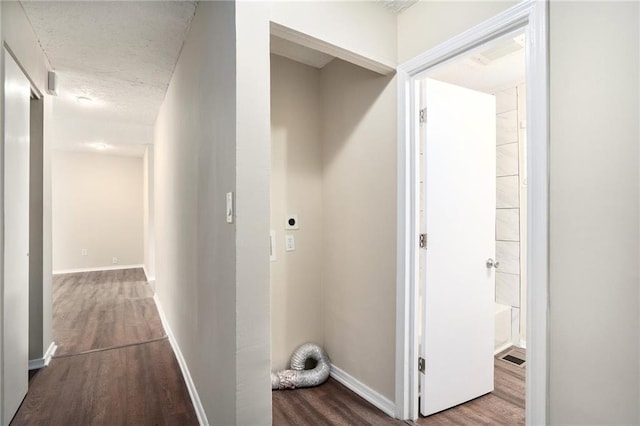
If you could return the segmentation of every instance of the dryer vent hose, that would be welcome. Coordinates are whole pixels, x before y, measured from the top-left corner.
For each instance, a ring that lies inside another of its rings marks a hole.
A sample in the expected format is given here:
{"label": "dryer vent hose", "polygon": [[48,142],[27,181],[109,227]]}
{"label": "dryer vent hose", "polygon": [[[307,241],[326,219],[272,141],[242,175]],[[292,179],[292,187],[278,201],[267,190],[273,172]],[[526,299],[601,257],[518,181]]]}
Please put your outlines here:
{"label": "dryer vent hose", "polygon": [[[272,389],[292,389],[317,386],[325,382],[329,376],[330,370],[330,360],[326,353],[318,344],[307,343],[298,347],[294,352],[290,361],[290,369],[271,373],[271,379]],[[305,365],[308,359],[316,360],[316,365],[313,369],[305,370]]]}

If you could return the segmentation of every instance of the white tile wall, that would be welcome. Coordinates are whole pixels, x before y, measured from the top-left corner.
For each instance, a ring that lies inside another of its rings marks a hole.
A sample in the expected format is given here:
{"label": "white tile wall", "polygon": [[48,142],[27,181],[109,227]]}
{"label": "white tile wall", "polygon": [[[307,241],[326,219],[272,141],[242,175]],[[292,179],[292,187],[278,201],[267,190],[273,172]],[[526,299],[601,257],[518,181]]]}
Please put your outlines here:
{"label": "white tile wall", "polygon": [[520,274],[519,261],[519,242],[497,241],[496,244],[496,259],[494,259],[500,263],[499,271],[505,273],[516,274]]}
{"label": "white tile wall", "polygon": [[496,184],[496,202],[497,208],[519,208],[519,180],[518,176],[510,176],[508,177],[498,177]]}
{"label": "white tile wall", "polygon": [[497,115],[496,126],[497,133],[496,135],[497,145],[501,145],[506,143],[517,142],[518,140],[518,126],[517,109],[502,113]]}
{"label": "white tile wall", "polygon": [[520,221],[519,214],[519,209],[497,209],[496,214],[496,240],[505,241],[520,241],[519,230]]}
{"label": "white tile wall", "polygon": [[505,305],[516,307],[520,307],[520,279],[519,275],[499,272],[500,268],[496,273],[496,302]]}
{"label": "white tile wall", "polygon": [[497,146],[496,151],[496,176],[505,176],[518,175],[519,163],[519,147],[517,142]]}
{"label": "white tile wall", "polygon": [[511,111],[517,109],[517,98],[516,87],[499,92],[495,93],[496,101],[496,114],[500,114],[504,112]]}

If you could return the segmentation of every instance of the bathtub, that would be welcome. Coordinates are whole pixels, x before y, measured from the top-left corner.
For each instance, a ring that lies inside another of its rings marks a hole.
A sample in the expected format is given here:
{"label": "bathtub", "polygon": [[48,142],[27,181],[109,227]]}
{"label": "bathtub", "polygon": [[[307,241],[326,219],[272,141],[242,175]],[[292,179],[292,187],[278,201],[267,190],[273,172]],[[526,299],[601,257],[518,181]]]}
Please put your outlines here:
{"label": "bathtub", "polygon": [[494,355],[504,350],[512,345],[511,338],[511,307],[509,306],[496,303],[495,306],[495,327],[494,350]]}

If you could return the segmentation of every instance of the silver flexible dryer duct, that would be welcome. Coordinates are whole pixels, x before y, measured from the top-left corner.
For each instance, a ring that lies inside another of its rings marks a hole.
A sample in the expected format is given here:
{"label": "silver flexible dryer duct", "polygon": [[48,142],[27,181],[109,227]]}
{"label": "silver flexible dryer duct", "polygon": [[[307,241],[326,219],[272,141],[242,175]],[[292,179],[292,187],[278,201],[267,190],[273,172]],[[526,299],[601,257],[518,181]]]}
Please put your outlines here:
{"label": "silver flexible dryer duct", "polygon": [[[294,352],[290,361],[290,369],[271,373],[271,379],[272,389],[292,389],[316,386],[325,382],[329,376],[330,370],[330,361],[325,351],[318,345],[310,343],[306,343],[298,347]],[[305,362],[309,359],[314,359],[317,363],[316,367],[309,370],[305,370]]]}

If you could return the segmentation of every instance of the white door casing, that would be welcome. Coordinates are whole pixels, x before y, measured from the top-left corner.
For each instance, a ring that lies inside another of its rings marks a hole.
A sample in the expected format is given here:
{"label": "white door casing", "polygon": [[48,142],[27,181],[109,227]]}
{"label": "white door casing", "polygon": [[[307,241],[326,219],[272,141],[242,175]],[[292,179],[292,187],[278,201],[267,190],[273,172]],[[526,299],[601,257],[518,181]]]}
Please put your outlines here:
{"label": "white door casing", "polygon": [[7,50],[4,48],[4,91],[5,95],[4,112],[4,265],[3,310],[2,419],[2,424],[9,424],[27,392],[28,382],[28,330],[29,264],[28,258],[29,242],[29,182],[30,98],[31,90],[29,81]]}
{"label": "white door casing", "polygon": [[495,258],[496,154],[496,121],[494,96],[430,79],[423,79],[423,103],[426,107],[426,122],[421,127],[426,141],[423,161],[425,181],[423,188],[424,212],[423,225],[427,234],[428,246],[422,253],[424,263],[423,280],[422,356],[426,361],[426,372],[420,375],[421,401],[420,412],[427,416],[493,391],[494,299],[495,269],[487,267],[487,261]]}
{"label": "white door casing", "polygon": [[420,230],[418,223],[418,177],[417,128],[418,96],[414,89],[425,73],[442,63],[459,55],[470,52],[485,43],[520,29],[525,29],[527,104],[527,160],[528,182],[527,205],[527,322],[526,425],[549,424],[548,302],[549,270],[549,102],[548,0],[523,0],[503,12],[399,65],[396,74],[398,85],[398,206],[396,340],[396,418],[414,420],[418,418],[418,352],[419,340],[417,331],[418,317],[418,255],[417,237]]}

